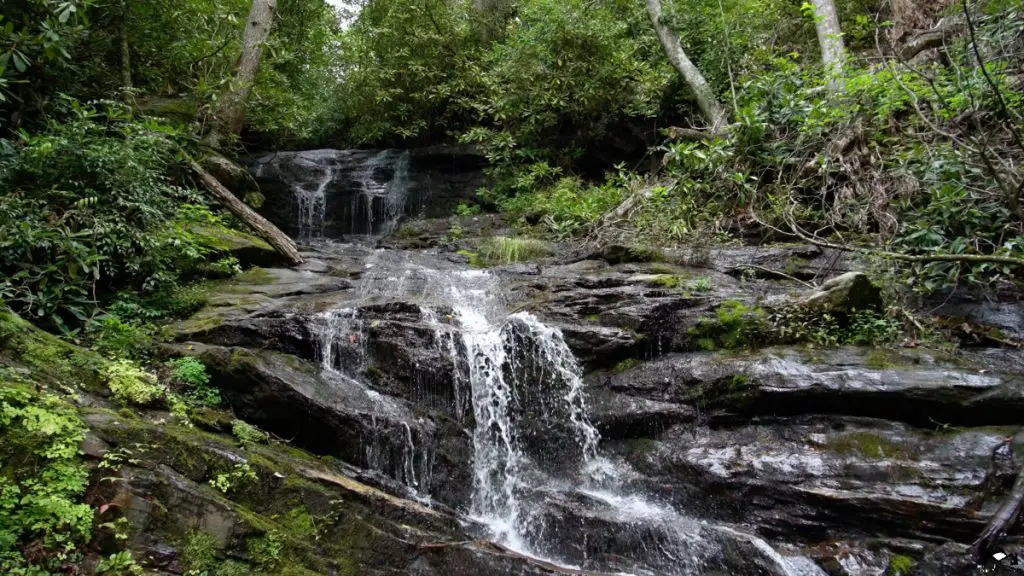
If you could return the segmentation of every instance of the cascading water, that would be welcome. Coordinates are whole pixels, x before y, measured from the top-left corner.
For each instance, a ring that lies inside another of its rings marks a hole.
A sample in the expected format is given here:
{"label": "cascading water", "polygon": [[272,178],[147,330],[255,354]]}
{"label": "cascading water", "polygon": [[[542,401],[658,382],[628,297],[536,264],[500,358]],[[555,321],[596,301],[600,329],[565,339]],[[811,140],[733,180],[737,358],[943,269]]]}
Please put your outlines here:
{"label": "cascading water", "polygon": [[327,237],[348,236],[378,238],[393,232],[401,218],[417,208],[420,197],[412,193],[413,183],[410,173],[411,157],[409,151],[391,150],[374,151],[325,149],[308,151],[277,153],[259,158],[254,168],[256,178],[269,178],[285,184],[291,192],[295,213],[294,230],[300,240],[307,241],[318,240]]}
{"label": "cascading water", "polygon": [[[820,569],[806,559],[784,557],[755,536],[689,518],[635,490],[629,465],[599,455],[599,434],[588,418],[581,370],[560,332],[525,311],[507,315],[499,278],[485,271],[455,269],[438,257],[378,250],[367,260],[357,295],[342,308],[320,314],[315,326],[325,370],[341,371],[356,379],[365,369],[367,326],[359,311],[398,302],[419,306],[419,324],[433,332],[433,348],[451,367],[450,383],[453,389],[451,414],[472,426],[472,491],[463,511],[490,531],[486,536],[518,552],[570,567],[598,568],[626,574],[687,576],[718,571],[726,574],[732,564],[722,560],[723,547],[746,547],[728,562],[745,562],[747,553],[769,574],[796,576],[822,576]],[[428,494],[432,463],[428,437],[406,422],[396,425],[373,420],[382,433],[368,446],[367,464],[414,488],[420,496]],[[385,457],[381,439],[388,438],[394,458]]]}
{"label": "cascading water", "polygon": [[[360,188],[360,193],[353,198],[351,212],[351,230],[355,233],[362,230],[369,236],[383,236],[392,233],[405,211],[409,184],[409,151],[383,150],[364,163],[354,172],[354,178]],[[385,169],[391,169],[391,179],[380,180],[378,175]],[[359,221],[361,215],[363,220]]]}

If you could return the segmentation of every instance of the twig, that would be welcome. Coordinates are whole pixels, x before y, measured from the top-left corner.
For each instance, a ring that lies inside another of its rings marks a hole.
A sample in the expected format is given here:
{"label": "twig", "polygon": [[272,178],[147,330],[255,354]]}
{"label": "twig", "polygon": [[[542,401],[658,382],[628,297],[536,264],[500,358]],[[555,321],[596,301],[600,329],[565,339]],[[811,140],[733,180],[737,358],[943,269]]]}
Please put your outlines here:
{"label": "twig", "polygon": [[742,268],[760,270],[767,273],[785,278],[799,283],[811,289],[815,289],[816,287],[813,283],[807,282],[780,271],[771,269],[757,265],[747,264],[742,266]]}
{"label": "twig", "polygon": [[854,252],[902,261],[924,263],[943,262],[995,263],[1020,267],[1024,267],[1024,259],[1020,258],[988,255],[954,254],[912,255],[857,246],[832,243],[809,235],[793,222],[786,222],[790,225],[791,231],[787,232],[764,222],[752,212],[752,218],[761,225],[781,233],[796,236],[809,243],[820,247],[849,252]]}

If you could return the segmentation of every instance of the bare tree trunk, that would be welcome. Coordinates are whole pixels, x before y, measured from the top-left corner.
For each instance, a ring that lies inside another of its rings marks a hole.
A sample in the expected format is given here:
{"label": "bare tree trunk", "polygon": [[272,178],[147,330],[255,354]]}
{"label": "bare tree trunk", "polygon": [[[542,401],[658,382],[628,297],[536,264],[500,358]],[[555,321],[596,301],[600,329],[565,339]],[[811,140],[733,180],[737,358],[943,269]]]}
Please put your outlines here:
{"label": "bare tree trunk", "polygon": [[127,35],[129,10],[127,0],[121,0],[120,41],[121,73],[122,92],[126,100],[131,100],[133,86],[131,57],[129,40]]}
{"label": "bare tree trunk", "polygon": [[236,75],[226,92],[220,97],[213,127],[206,139],[206,143],[212,147],[219,147],[224,138],[236,136],[241,132],[245,120],[246,104],[260,66],[264,46],[272,29],[277,10],[277,0],[253,0],[243,36],[241,55],[238,62]]}
{"label": "bare tree trunk", "polygon": [[703,116],[709,124],[712,132],[716,133],[722,130],[727,122],[726,112],[719,102],[708,82],[699,70],[688,57],[683,49],[679,35],[662,22],[663,14],[661,0],[647,0],[647,7],[652,22],[667,56],[672,65],[678,70],[694,93]]}
{"label": "bare tree trunk", "polygon": [[303,261],[295,243],[275,226],[250,208],[225,187],[219,181],[196,162],[192,160],[190,167],[198,178],[200,183],[216,197],[226,208],[252,228],[255,232],[289,260],[292,265],[301,265]]}
{"label": "bare tree trunk", "polygon": [[833,0],[813,0],[815,11],[815,23],[824,66],[833,77],[839,77],[846,60],[846,51],[837,11]]}
{"label": "bare tree trunk", "polygon": [[[244,125],[247,102],[259,68],[264,46],[272,29],[277,10],[277,0],[253,0],[243,36],[242,47],[234,80],[220,99],[212,128],[204,142],[213,149],[219,148],[224,139],[239,135]],[[292,265],[298,265],[304,262],[293,240],[239,199],[212,174],[194,160],[190,166],[202,185],[208,190],[228,209],[289,260]],[[206,164],[224,179],[240,170],[235,164],[218,154],[212,154]]]}

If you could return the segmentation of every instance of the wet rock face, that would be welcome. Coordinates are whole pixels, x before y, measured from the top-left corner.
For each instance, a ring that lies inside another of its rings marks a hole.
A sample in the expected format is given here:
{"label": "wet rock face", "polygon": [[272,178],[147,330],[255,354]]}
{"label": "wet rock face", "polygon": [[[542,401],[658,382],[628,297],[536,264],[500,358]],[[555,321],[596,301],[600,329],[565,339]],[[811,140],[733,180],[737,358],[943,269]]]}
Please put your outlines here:
{"label": "wet rock face", "polygon": [[[752,306],[802,297],[804,286],[768,272],[749,273],[749,264],[802,279],[831,277],[851,266],[814,248],[782,247],[753,252],[730,248],[705,267],[641,260],[620,250],[590,259],[510,265],[491,272],[494,281],[473,294],[482,304],[496,293],[505,312],[525,310],[558,329],[585,373],[588,418],[601,433],[601,452],[623,485],[647,499],[627,502],[560,478],[580,463],[579,445],[570,440],[572,423],[556,405],[566,385],[516,321],[498,321],[511,345],[501,375],[513,387],[510,422],[520,430],[521,451],[540,487],[513,491],[530,509],[538,537],[532,549],[588,569],[642,574],[678,571],[679,562],[692,562],[690,574],[871,574],[885,573],[898,554],[914,557],[922,568],[939,543],[970,543],[1000,503],[1016,473],[1014,434],[1024,412],[1020,359],[1012,351],[988,350],[956,357],[914,350],[775,348],[698,354],[691,329],[730,300]],[[179,340],[204,358],[236,414],[317,453],[331,455],[363,470],[346,472],[358,480],[407,497],[415,485],[440,508],[468,512],[474,483],[473,389],[468,385],[470,351],[450,293],[438,289],[434,275],[466,272],[456,255],[376,251],[353,246],[308,253],[309,261],[300,271],[269,270],[230,284],[211,296],[209,307],[179,326]],[[403,557],[400,574],[539,574],[559,571],[482,544],[395,551]],[[924,574],[967,574],[950,558]],[[672,526],[697,521],[683,550]],[[477,525],[451,537],[463,542],[485,535]],[[665,517],[672,508],[685,512],[686,518]]]}
{"label": "wet rock face", "polygon": [[459,203],[468,201],[483,183],[484,160],[469,148],[438,147],[411,151],[385,150],[326,150],[272,153],[251,158],[246,162],[266,197],[261,213],[288,234],[297,237],[314,237],[341,238],[348,235],[381,235],[391,232],[401,218],[417,214],[450,215]]}
{"label": "wet rock face", "polygon": [[884,421],[843,418],[806,417],[801,419],[722,428],[676,429],[659,437],[657,444],[644,457],[634,457],[634,464],[655,482],[686,487],[675,494],[689,510],[698,507],[732,521],[756,522],[764,535],[793,542],[797,538],[818,543],[856,533],[867,535],[884,532],[892,537],[932,540],[951,539],[968,540],[977,535],[999,502],[984,499],[991,489],[1002,489],[1016,472],[1006,436],[996,431],[932,434]]}
{"label": "wet rock face", "polygon": [[604,388],[654,400],[701,406],[709,414],[744,416],[789,416],[813,413],[833,413],[886,418],[925,427],[940,425],[1013,425],[1019,423],[1023,400],[1024,380],[1019,374],[997,372],[969,364],[957,366],[925,352],[910,350],[899,351],[846,348],[826,351],[796,348],[771,348],[756,352],[742,353],[672,355],[647,363],[625,373],[594,376]]}

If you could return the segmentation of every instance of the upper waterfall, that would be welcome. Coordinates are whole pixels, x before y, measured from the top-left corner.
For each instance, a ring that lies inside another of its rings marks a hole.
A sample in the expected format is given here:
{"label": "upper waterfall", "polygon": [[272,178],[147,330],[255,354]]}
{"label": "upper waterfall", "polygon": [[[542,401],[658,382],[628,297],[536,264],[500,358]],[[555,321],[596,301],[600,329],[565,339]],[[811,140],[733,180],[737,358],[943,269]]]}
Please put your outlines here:
{"label": "upper waterfall", "polygon": [[402,219],[411,215],[451,212],[459,202],[466,200],[482,183],[483,159],[471,151],[459,148],[436,148],[412,150],[338,150],[328,149],[273,153],[249,158],[248,163],[266,198],[260,211],[280,228],[301,241],[324,239],[376,239],[391,233]]}

